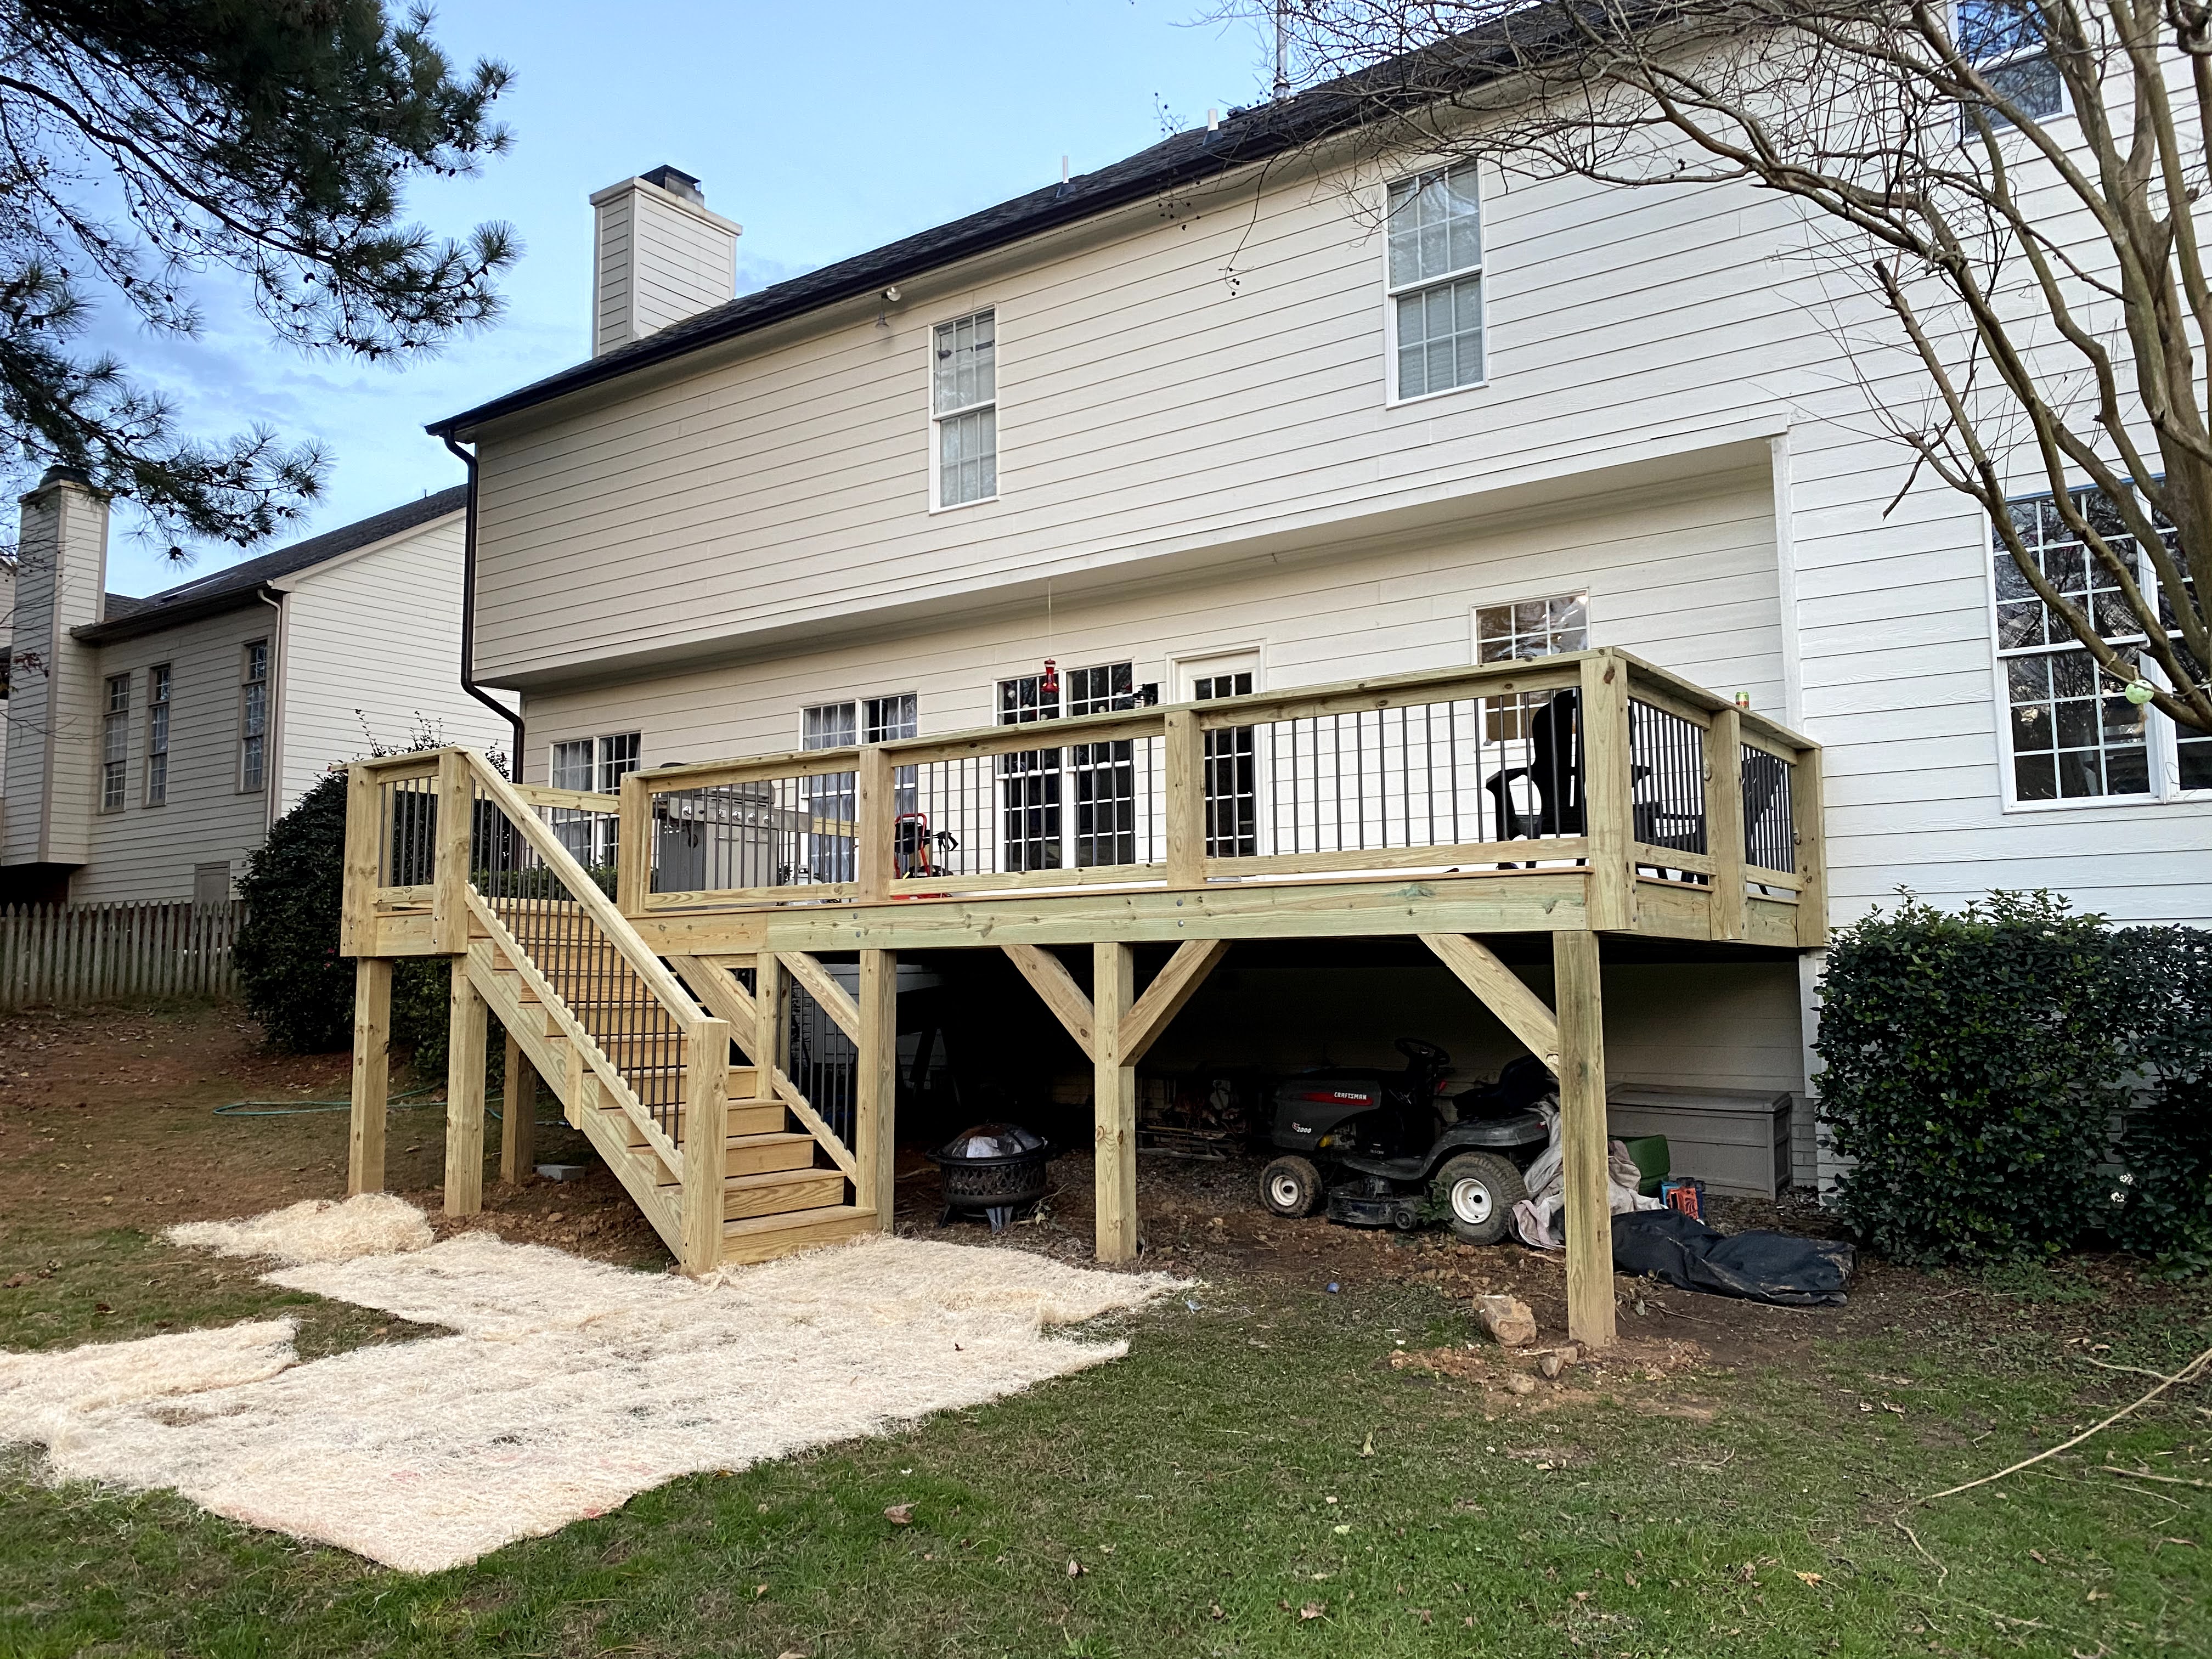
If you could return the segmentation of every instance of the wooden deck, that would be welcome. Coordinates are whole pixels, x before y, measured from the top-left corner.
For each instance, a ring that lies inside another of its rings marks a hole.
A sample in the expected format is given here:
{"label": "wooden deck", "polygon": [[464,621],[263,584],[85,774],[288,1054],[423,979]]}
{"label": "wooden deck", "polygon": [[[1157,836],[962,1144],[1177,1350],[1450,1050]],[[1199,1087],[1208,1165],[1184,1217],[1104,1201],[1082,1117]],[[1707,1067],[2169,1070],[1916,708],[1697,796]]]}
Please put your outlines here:
{"label": "wooden deck", "polygon": [[[1826,939],[1819,748],[1796,732],[1627,653],[1609,650],[826,750],[663,768],[626,777],[619,798],[509,785],[466,750],[358,763],[349,804],[344,950],[359,958],[354,1188],[381,1185],[382,1047],[392,957],[435,953],[455,960],[455,1016],[474,1030],[495,1008],[528,1060],[693,1273],[889,1224],[897,952],[1003,950],[1095,1066],[1098,1255],[1135,1256],[1135,1066],[1237,939],[1416,936],[1559,1077],[1567,1176],[1571,1328],[1592,1343],[1612,1336],[1599,937],[1610,934],[1784,953]],[[796,983],[854,1040],[861,1058],[850,1121],[831,1122],[791,1079],[789,998]],[[481,1156],[482,1039],[455,1038],[447,1206],[471,1207]],[[1552,934],[1557,1008],[1529,992],[1483,936]],[[1134,983],[1133,944],[1178,945],[1149,987]],[[861,990],[851,995],[819,959],[855,954]],[[1069,946],[1093,953],[1088,994],[1057,952]]]}

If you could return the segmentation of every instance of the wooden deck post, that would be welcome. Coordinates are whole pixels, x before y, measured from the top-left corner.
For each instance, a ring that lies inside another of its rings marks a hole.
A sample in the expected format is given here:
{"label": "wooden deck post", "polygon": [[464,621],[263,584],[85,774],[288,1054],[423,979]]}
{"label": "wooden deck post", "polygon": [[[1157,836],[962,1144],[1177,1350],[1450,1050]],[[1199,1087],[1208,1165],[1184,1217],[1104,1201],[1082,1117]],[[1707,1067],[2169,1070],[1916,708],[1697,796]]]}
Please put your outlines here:
{"label": "wooden deck post", "polygon": [[651,830],[651,803],[644,775],[633,771],[619,780],[616,845],[616,903],[623,915],[633,917],[641,915],[649,884],[652,855]]}
{"label": "wooden deck post", "polygon": [[680,1230],[684,1271],[695,1278],[719,1268],[722,1261],[728,1117],[727,1079],[731,1037],[729,1024],[719,1019],[706,1018],[685,1042],[685,1103],[682,1129]]}
{"label": "wooden deck post", "polygon": [[348,1195],[384,1189],[386,1133],[389,1078],[390,1012],[393,965],[392,959],[362,957],[357,960],[355,998],[348,1179]]}
{"label": "wooden deck post", "polygon": [[1742,792],[1743,775],[1741,713],[1731,707],[1714,712],[1705,738],[1705,805],[1708,853],[1714,865],[1711,901],[1711,933],[1716,939],[1742,940],[1747,933],[1746,853]]}
{"label": "wooden deck post", "polygon": [[469,936],[468,896],[473,809],[473,781],[467,754],[459,749],[447,749],[438,755],[436,826],[432,906],[433,945],[439,952],[458,956],[467,949]]}
{"label": "wooden deck post", "polygon": [[1205,739],[1194,711],[1184,708],[1169,710],[1164,716],[1165,868],[1167,886],[1176,889],[1203,887],[1206,839]]}
{"label": "wooden deck post", "polygon": [[1137,1255],[1139,1234],[1136,1196],[1135,1070],[1124,1051],[1122,1021],[1133,1003],[1133,953],[1127,943],[1103,942],[1094,944],[1093,1007],[1095,1100],[1095,1233],[1097,1259],[1109,1264],[1130,1261]]}
{"label": "wooden deck post", "polygon": [[453,957],[449,1013],[447,1100],[443,1210],[447,1216],[472,1215],[482,1210],[484,1111],[489,1008],[470,979],[467,957]]}
{"label": "wooden deck post", "polygon": [[894,875],[894,827],[896,816],[896,788],[895,771],[889,752],[871,744],[860,750],[855,784],[854,836],[855,878],[863,901],[887,898]]}
{"label": "wooden deck post", "polygon": [[1828,943],[1827,894],[1823,807],[1822,751],[1817,747],[1799,750],[1790,773],[1792,819],[1796,838],[1796,866],[1803,884],[1799,894],[1796,944],[1804,948],[1819,948]]}
{"label": "wooden deck post", "polygon": [[855,1183],[857,1205],[875,1211],[878,1229],[887,1233],[893,1231],[895,1203],[895,1152],[897,1060],[896,956],[889,951],[863,950],[860,957],[858,1064],[854,1154],[860,1177]]}
{"label": "wooden deck post", "polygon": [[755,992],[755,1042],[748,1053],[761,1073],[763,1097],[771,1095],[776,1078],[788,1075],[791,1010],[788,972],[774,952],[763,950],[757,957]]}
{"label": "wooden deck post", "polygon": [[374,779],[357,763],[349,769],[343,860],[339,953],[367,960],[374,944],[374,899],[380,876],[381,805],[380,787]]}
{"label": "wooden deck post", "polygon": [[1581,659],[1579,684],[1585,825],[1589,845],[1588,925],[1594,929],[1623,932],[1634,925],[1635,873],[1632,860],[1632,822],[1626,665],[1607,652],[1596,652]]}
{"label": "wooden deck post", "polygon": [[534,1162],[535,1121],[538,1100],[538,1075],[514,1036],[509,1032],[505,1042],[501,1165],[501,1181],[510,1185],[519,1182],[531,1173]]}
{"label": "wooden deck post", "polygon": [[1593,932],[1560,932],[1553,934],[1555,988],[1560,1056],[1558,1070],[1561,1109],[1569,1337],[1595,1348],[1610,1346],[1615,1335],[1600,958],[1598,936]]}

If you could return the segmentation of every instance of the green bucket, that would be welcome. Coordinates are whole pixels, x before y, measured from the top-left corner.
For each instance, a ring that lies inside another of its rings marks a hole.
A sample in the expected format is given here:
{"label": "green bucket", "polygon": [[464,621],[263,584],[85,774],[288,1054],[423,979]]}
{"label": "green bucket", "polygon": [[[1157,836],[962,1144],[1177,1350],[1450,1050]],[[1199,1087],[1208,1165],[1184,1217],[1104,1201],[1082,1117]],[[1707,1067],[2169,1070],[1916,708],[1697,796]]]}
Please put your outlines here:
{"label": "green bucket", "polygon": [[1638,1193],[1646,1197],[1658,1197],[1662,1182],[1671,1174],[1668,1142],[1663,1134],[1623,1139],[1623,1145],[1639,1170]]}

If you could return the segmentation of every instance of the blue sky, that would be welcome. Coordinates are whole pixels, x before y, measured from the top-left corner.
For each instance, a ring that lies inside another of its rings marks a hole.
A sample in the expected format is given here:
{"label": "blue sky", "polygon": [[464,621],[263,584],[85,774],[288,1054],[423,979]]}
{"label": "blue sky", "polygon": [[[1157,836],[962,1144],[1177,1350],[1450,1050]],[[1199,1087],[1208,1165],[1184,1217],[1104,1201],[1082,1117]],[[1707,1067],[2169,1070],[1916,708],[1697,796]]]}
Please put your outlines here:
{"label": "blue sky", "polygon": [[[500,111],[516,135],[514,149],[472,180],[420,182],[407,204],[412,215],[441,232],[503,219],[518,230],[525,253],[506,283],[508,313],[497,326],[400,371],[303,357],[273,343],[230,284],[211,278],[204,291],[209,327],[190,343],[150,339],[106,304],[93,337],[176,400],[193,430],[223,434],[263,422],[290,438],[319,438],[334,457],[326,491],[305,526],[270,545],[336,526],[461,480],[460,467],[422,425],[586,356],[592,191],[666,161],[701,177],[710,206],[743,223],[738,285],[747,291],[1053,181],[1065,154],[1079,173],[1145,147],[1162,136],[1164,113],[1179,127],[1264,95],[1267,72],[1264,44],[1249,29],[1198,22],[1206,0],[852,0],[838,4],[556,0],[443,0],[434,33],[456,58],[501,58],[517,77]],[[167,564],[160,544],[135,535],[125,511],[111,550],[110,587],[140,594],[216,570],[246,554],[202,548],[187,572]]]}

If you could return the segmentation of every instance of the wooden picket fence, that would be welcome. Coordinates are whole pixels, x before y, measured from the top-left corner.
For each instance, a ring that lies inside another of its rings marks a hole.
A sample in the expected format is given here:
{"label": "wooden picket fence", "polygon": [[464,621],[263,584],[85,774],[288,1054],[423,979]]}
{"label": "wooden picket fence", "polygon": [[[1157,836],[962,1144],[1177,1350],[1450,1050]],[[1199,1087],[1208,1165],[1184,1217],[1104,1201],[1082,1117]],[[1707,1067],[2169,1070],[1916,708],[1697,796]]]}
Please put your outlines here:
{"label": "wooden picket fence", "polygon": [[188,902],[44,905],[0,908],[0,1011],[40,1005],[79,1005],[136,999],[176,997],[227,997],[236,991],[232,952],[245,912],[243,900],[198,906]]}

